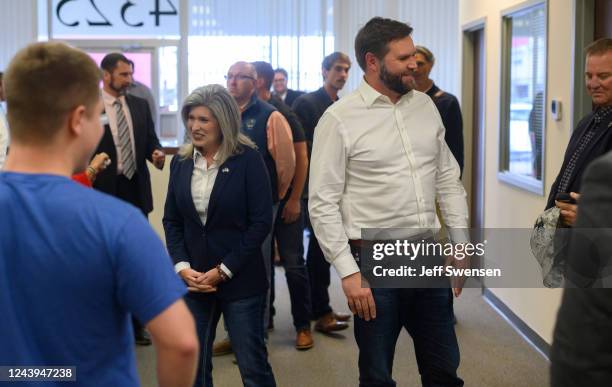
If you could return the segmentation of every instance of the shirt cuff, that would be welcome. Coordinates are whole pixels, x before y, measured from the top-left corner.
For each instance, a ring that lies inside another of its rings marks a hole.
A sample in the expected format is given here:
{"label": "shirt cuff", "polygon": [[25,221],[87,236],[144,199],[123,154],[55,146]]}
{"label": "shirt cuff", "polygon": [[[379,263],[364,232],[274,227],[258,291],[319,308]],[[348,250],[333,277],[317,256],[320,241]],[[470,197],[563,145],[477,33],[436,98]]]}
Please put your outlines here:
{"label": "shirt cuff", "polygon": [[222,263],[220,264],[220,268],[228,277],[230,280],[233,276],[233,273],[231,271],[227,266]]}
{"label": "shirt cuff", "polygon": [[452,229],[449,228],[449,234],[450,238],[453,243],[466,243],[470,242],[470,238],[469,236],[468,229],[464,228],[460,228]]}
{"label": "shirt cuff", "polygon": [[338,274],[340,278],[344,278],[355,273],[360,271],[355,259],[349,251],[348,253],[344,253],[336,258],[332,263]]}
{"label": "shirt cuff", "polygon": [[174,269],[177,274],[181,271],[185,269],[190,269],[191,267],[189,262],[185,261],[180,261],[174,265]]}

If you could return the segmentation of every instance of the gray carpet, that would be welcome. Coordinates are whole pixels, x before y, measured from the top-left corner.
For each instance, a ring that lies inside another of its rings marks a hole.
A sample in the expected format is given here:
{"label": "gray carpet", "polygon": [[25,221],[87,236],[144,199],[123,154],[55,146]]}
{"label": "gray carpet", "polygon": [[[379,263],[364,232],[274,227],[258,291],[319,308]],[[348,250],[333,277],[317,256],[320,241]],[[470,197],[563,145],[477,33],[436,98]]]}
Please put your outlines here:
{"label": "gray carpet", "polygon": [[[465,380],[465,386],[500,387],[548,387],[548,362],[516,333],[483,299],[478,289],[466,289],[462,295],[454,304],[458,323],[456,327],[461,353],[461,363],[458,374]],[[278,386],[286,387],[353,387],[358,385],[357,348],[353,335],[352,326],[335,337],[330,337],[314,333],[315,347],[308,351],[299,352],[293,348],[295,335],[291,320],[289,298],[283,269],[276,268],[276,286],[277,292],[275,330],[270,333],[269,349],[270,359]],[[403,330],[398,341],[393,373],[398,386],[421,386],[410,336]],[[215,387],[237,387],[242,385],[238,369],[232,362],[233,355],[213,358]],[[136,351],[142,386],[156,386],[155,355],[152,347],[139,347]],[[333,308],[347,312],[346,302],[337,277],[332,269],[332,285],[330,292]],[[224,335],[221,322],[218,328],[218,337]]]}

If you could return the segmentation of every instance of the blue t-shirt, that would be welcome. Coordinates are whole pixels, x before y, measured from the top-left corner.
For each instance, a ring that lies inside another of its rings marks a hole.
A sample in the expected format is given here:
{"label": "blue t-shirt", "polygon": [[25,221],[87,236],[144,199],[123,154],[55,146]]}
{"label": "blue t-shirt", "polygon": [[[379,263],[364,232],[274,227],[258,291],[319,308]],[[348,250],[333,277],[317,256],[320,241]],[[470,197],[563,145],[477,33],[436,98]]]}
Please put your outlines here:
{"label": "blue t-shirt", "polygon": [[139,384],[135,361],[130,313],[146,324],[185,294],[187,289],[175,273],[170,259],[162,243],[138,209],[113,197],[85,187],[62,176],[0,172],[0,366],[76,366],[77,383],[65,382],[71,386],[134,386]]}

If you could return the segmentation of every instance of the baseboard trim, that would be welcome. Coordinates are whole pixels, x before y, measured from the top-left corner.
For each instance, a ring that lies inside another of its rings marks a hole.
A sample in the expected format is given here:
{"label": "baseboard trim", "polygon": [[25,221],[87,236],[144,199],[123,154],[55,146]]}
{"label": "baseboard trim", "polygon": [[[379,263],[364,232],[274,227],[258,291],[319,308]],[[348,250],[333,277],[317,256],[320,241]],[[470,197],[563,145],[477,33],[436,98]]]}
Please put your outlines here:
{"label": "baseboard trim", "polygon": [[506,320],[521,337],[525,340],[538,352],[547,360],[550,361],[550,345],[538,334],[532,329],[521,319],[504,303],[487,288],[483,288],[483,297],[496,311],[500,316]]}

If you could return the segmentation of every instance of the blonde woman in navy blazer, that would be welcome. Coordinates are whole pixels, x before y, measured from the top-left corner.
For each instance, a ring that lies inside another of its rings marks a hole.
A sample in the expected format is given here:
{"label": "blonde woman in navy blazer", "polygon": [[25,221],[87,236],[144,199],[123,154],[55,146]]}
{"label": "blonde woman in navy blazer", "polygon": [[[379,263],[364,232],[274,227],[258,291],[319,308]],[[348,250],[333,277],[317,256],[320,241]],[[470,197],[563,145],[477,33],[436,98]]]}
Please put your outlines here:
{"label": "blonde woman in navy blazer", "polygon": [[268,361],[262,323],[268,285],[260,246],[272,228],[272,194],[265,164],[254,144],[240,132],[240,110],[232,96],[221,85],[210,85],[194,90],[184,101],[181,114],[191,143],[184,145],[173,159],[163,221],[167,245],[177,272],[184,280],[190,290],[185,299],[195,319],[200,343],[200,359],[195,386],[212,386],[212,347],[219,318],[223,314],[235,352],[244,386],[275,386],[274,376]]}

